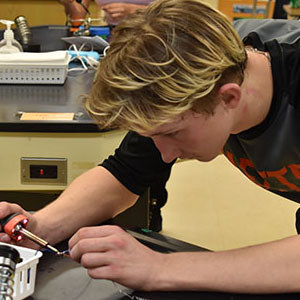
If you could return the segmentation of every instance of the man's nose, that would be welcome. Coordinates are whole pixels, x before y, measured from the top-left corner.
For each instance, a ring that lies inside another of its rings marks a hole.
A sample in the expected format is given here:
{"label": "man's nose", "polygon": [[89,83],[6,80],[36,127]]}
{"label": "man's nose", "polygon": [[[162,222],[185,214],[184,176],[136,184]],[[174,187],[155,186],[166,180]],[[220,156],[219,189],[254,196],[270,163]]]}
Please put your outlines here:
{"label": "man's nose", "polygon": [[158,150],[160,151],[162,159],[165,163],[169,163],[180,156],[180,152],[171,142],[166,139],[165,139],[162,137],[157,137],[153,138],[154,143]]}

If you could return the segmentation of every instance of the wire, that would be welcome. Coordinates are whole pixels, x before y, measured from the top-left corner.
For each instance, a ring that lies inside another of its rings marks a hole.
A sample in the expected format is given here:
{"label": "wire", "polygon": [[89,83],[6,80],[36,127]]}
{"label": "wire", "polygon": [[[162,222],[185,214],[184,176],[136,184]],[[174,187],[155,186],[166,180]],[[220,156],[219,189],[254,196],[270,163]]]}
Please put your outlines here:
{"label": "wire", "polygon": [[131,295],[121,289],[117,283],[113,281],[111,281],[115,287],[119,292],[121,294],[124,296],[125,296],[132,300],[150,300],[146,298],[142,298],[134,295]]}
{"label": "wire", "polygon": [[68,72],[77,71],[86,72],[88,69],[89,66],[95,70],[98,68],[99,62],[98,60],[90,56],[84,56],[80,55],[80,51],[85,47],[85,43],[81,45],[79,49],[76,48],[78,47],[74,44],[73,44],[69,47],[69,51],[70,50],[74,49],[75,54],[77,54],[69,61],[71,62],[76,60],[76,59],[80,61],[82,66],[82,67],[76,68],[77,67],[69,69]]}
{"label": "wire", "polygon": [[105,57],[107,53],[108,49],[109,51],[110,46],[109,45],[105,47],[103,51],[103,57]]}
{"label": "wire", "polygon": [[[83,60],[79,53],[80,50],[78,50],[75,44],[72,44],[69,49],[71,50],[73,48],[76,54],[70,61],[71,62],[77,59],[81,62],[82,68],[80,66],[79,68],[75,67],[68,70],[68,74],[70,72],[76,71],[80,71],[80,74],[85,72],[88,71],[88,67],[87,66]],[[82,45],[81,47],[78,49],[82,49]]]}

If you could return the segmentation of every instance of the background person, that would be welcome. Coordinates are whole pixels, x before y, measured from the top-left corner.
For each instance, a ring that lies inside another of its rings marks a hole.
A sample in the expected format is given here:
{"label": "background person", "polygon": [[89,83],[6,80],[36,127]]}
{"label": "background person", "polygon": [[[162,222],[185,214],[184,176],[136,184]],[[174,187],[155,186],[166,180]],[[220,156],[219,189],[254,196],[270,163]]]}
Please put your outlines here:
{"label": "background person", "polygon": [[[115,0],[95,0],[96,4],[105,11],[106,15],[106,20],[109,25],[115,25],[119,22],[123,20],[133,13],[138,9],[145,9],[149,3],[150,3],[154,0],[125,0],[121,1]],[[82,19],[86,17],[87,12],[84,7],[74,0],[58,0],[63,4],[65,8],[66,15],[67,15],[72,19]],[[82,4],[87,8],[88,8],[92,0],[82,0]]]}

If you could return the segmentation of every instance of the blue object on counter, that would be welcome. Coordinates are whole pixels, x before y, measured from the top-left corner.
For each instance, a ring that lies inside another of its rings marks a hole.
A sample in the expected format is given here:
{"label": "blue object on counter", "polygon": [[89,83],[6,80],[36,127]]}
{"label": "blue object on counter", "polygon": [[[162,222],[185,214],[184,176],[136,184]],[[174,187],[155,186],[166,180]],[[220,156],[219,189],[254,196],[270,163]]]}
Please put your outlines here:
{"label": "blue object on counter", "polygon": [[96,60],[99,61],[100,57],[99,53],[95,51],[79,51],[77,52],[73,50],[68,50],[68,52],[71,56],[71,58],[77,57],[78,54],[81,58],[87,57],[91,57]]}
{"label": "blue object on counter", "polygon": [[[110,27],[108,26],[93,26],[89,27],[90,36],[99,36],[108,41],[110,36]],[[79,30],[83,30],[84,28],[85,27],[81,26],[80,25]]]}
{"label": "blue object on counter", "polygon": [[90,30],[90,35],[92,36],[96,35],[101,36],[109,36],[110,34],[110,28],[107,26],[92,26],[88,29]]}

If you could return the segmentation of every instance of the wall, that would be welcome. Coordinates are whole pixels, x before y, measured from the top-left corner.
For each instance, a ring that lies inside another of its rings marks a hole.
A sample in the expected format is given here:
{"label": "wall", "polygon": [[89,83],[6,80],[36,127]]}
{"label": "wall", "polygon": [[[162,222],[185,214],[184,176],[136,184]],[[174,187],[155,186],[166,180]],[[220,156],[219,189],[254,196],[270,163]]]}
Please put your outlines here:
{"label": "wall", "polygon": [[209,163],[191,160],[178,163],[173,167],[171,176],[167,186],[169,194],[166,206],[162,209],[163,215],[163,233],[169,236],[183,240],[213,250],[224,250],[257,244],[279,239],[296,234],[295,223],[295,212],[299,207],[299,203],[288,200],[263,189],[252,182],[227,160],[224,155],[220,155]]}

